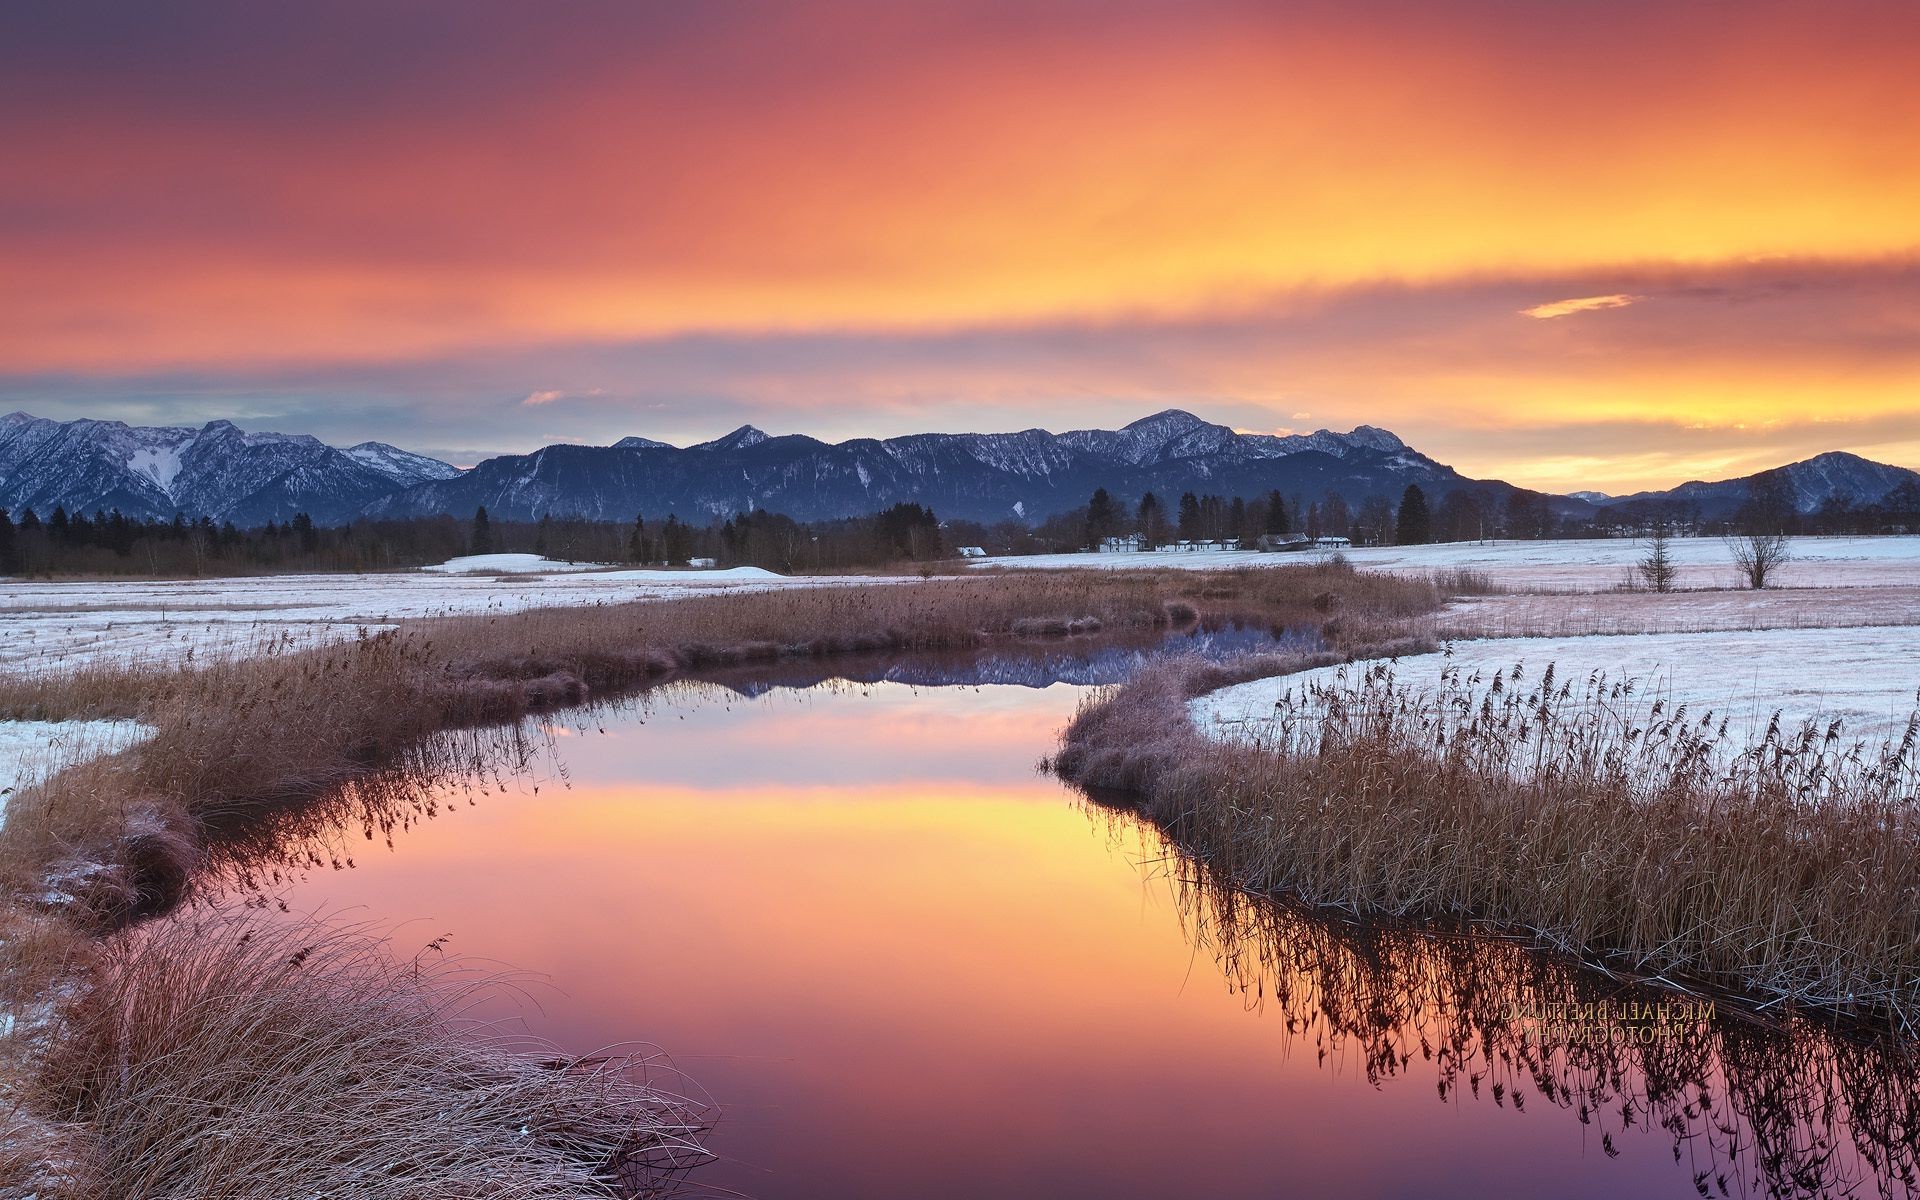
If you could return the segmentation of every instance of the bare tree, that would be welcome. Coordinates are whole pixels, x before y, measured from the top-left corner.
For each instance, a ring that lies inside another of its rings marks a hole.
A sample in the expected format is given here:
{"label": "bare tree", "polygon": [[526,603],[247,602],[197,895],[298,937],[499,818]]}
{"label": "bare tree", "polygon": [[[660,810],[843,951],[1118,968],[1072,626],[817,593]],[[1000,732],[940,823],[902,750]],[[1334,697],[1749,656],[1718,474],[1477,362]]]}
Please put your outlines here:
{"label": "bare tree", "polygon": [[1663,521],[1654,525],[1637,566],[1639,575],[1649,589],[1665,594],[1674,590],[1678,570],[1670,551],[1671,532]]}
{"label": "bare tree", "polygon": [[1790,538],[1784,533],[1753,532],[1729,537],[1727,543],[1739,576],[1750,588],[1761,589],[1768,586],[1778,569],[1790,559]]}

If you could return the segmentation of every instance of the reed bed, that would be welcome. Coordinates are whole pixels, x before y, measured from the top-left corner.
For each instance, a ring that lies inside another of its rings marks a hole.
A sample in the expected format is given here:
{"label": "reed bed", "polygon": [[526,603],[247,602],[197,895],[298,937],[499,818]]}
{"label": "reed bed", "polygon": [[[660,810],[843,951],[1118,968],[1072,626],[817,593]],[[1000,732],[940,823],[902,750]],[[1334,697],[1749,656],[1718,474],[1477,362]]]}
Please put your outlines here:
{"label": "reed bed", "polygon": [[[1398,685],[1390,668],[1356,666],[1358,686],[1309,689],[1283,699],[1270,726],[1235,745],[1205,739],[1187,718],[1187,699],[1219,684],[1210,672],[1171,663],[1090,701],[1065,733],[1056,769],[1079,784],[1132,791],[1146,814],[1212,870],[1250,892],[1364,913],[1483,923],[1636,976],[1722,988],[1762,1008],[1813,1007],[1914,1034],[1920,1019],[1920,810],[1916,810],[1916,719],[1901,740],[1880,746],[1848,745],[1832,727],[1770,728],[1756,745],[1728,745],[1720,720],[1651,702],[1635,707],[1628,686],[1602,680],[1462,681],[1439,698]],[[1325,664],[1325,657],[1289,663],[1296,670]]]}

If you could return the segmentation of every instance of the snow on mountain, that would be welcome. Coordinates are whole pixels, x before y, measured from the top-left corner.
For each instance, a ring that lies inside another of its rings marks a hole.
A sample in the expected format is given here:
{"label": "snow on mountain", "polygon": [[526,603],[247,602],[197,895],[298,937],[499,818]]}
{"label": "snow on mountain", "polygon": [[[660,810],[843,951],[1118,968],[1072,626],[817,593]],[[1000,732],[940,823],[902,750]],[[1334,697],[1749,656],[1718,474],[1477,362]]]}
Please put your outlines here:
{"label": "snow on mountain", "polygon": [[614,449],[669,449],[674,448],[668,443],[637,436],[628,436],[612,444]]}
{"label": "snow on mountain", "polygon": [[1695,512],[1707,520],[1729,517],[1754,496],[1756,487],[1783,482],[1798,513],[1813,514],[1831,501],[1862,507],[1878,503],[1900,488],[1920,488],[1920,472],[1878,462],[1847,452],[1829,452],[1764,472],[1722,481],[1691,481],[1669,490],[1642,492],[1605,501],[1609,508],[1620,515],[1644,514],[1658,507],[1677,507]]}
{"label": "snow on mountain", "polygon": [[319,521],[346,520],[375,498],[418,483],[444,480],[459,473],[449,465],[378,443],[366,443],[344,452],[307,435],[244,432],[228,421],[212,421],[201,427],[138,427],[115,421],[76,420],[62,423],[15,412],[0,422],[0,507],[49,514],[57,507],[86,512],[117,509],[137,518],[167,519],[177,512],[247,525],[286,519],[305,511]]}
{"label": "snow on mountain", "polygon": [[439,460],[400,449],[385,443],[368,441],[345,449],[342,453],[364,466],[391,479],[397,486],[404,487],[427,481],[452,478],[460,473],[459,469]]}
{"label": "snow on mountain", "polygon": [[697,444],[690,449],[705,451],[729,451],[745,449],[761,444],[769,440],[769,435],[750,424],[744,425],[717,439]]}
{"label": "snow on mountain", "polygon": [[829,444],[804,436],[770,436],[750,425],[683,450],[657,445],[551,446],[533,454],[491,459],[456,479],[425,484],[372,502],[372,515],[464,514],[483,504],[496,517],[531,520],[548,513],[614,520],[671,515],[698,520],[764,508],[803,519],[831,519],[869,513],[906,500],[929,505],[943,516],[980,520],[1037,520],[1084,504],[1094,489],[1103,487],[1130,503],[1149,490],[1172,503],[1185,491],[1248,496],[1274,490],[1317,498],[1332,490],[1356,504],[1371,494],[1397,498],[1408,483],[1420,483],[1436,501],[1452,489],[1470,485],[1493,492],[1496,503],[1514,489],[1498,482],[1476,483],[1412,450],[1393,434],[1366,425],[1346,434],[1329,431],[1287,436],[1243,434],[1180,410],[1165,410],[1116,430],[1075,430],[1057,435],[1037,428],[1012,433],[921,434]]}

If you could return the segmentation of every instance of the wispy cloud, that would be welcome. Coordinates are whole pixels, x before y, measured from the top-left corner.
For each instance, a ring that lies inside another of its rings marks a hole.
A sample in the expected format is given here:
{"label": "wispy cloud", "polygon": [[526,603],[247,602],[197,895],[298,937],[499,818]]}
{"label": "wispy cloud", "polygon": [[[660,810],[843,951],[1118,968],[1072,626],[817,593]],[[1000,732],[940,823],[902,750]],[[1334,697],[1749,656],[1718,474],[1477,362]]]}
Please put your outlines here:
{"label": "wispy cloud", "polygon": [[559,390],[540,390],[532,392],[525,397],[521,403],[526,406],[541,406],[553,403],[563,398],[565,393]]}
{"label": "wispy cloud", "polygon": [[1580,313],[1627,307],[1641,298],[1628,294],[1611,294],[1567,299],[1547,303],[1520,310],[1521,314],[1535,319],[1552,319]]}

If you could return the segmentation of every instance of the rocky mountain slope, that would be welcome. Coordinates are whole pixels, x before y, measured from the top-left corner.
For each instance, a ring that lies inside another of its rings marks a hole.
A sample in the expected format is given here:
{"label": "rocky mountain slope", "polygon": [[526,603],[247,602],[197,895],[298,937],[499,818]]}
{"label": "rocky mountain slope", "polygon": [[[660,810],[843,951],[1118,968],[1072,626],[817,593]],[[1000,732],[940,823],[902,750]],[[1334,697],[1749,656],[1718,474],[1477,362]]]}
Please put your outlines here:
{"label": "rocky mountain slope", "polygon": [[[1286,436],[1239,433],[1182,411],[1167,410],[1115,430],[1080,430],[1057,434],[1038,429],[1002,434],[923,434],[831,444],[803,436],[771,436],[749,425],[684,450],[631,437],[611,447],[556,445],[528,454],[489,459],[454,479],[425,483],[372,502],[367,512],[382,515],[466,514],[483,505],[496,517],[528,520],[548,513],[614,520],[673,513],[695,522],[756,508],[804,519],[829,519],[869,513],[905,500],[929,505],[945,518],[1034,520],[1081,505],[1100,486],[1129,501],[1150,490],[1172,505],[1184,491],[1248,497],[1274,489],[1315,499],[1332,490],[1355,504],[1375,493],[1397,500],[1408,483],[1419,483],[1435,501],[1452,489],[1472,485],[1504,497],[1511,485],[1474,481],[1414,450],[1391,433],[1371,427]],[[1591,511],[1583,501],[1553,497],[1561,512]]]}
{"label": "rocky mountain slope", "polygon": [[213,421],[201,427],[138,427],[115,421],[78,420],[61,423],[16,412],[0,418],[0,505],[17,513],[30,508],[45,516],[58,507],[81,512],[117,509],[135,518],[208,517],[245,526],[285,520],[302,511],[323,523],[347,520],[371,502],[401,489],[459,475],[453,466],[373,441],[341,451],[310,436],[243,432],[228,421]]}

